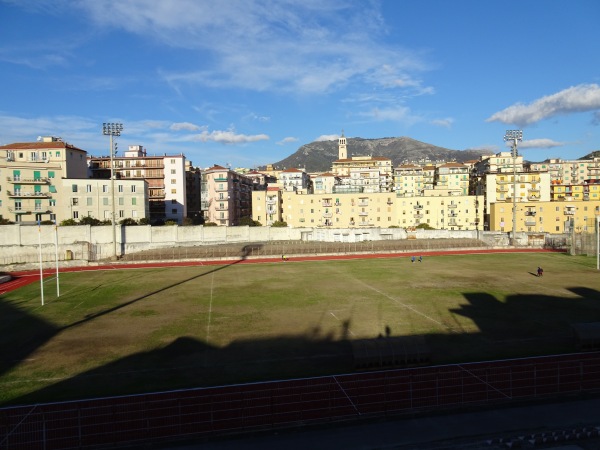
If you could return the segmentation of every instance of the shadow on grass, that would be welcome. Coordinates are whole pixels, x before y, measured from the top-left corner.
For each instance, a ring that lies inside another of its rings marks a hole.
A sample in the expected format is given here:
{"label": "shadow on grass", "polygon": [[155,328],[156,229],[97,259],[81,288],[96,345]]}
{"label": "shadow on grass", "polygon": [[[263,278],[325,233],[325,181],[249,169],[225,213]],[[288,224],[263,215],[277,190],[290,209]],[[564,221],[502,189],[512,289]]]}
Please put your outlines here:
{"label": "shadow on grass", "polygon": [[[183,336],[161,348],[129,355],[116,361],[10,400],[9,404],[23,404],[198,387],[347,373],[354,371],[354,358],[349,332],[352,320],[359,320],[353,317],[339,321],[339,332],[325,334],[317,327],[308,325],[306,333],[299,335],[283,335],[261,339],[247,339],[235,341],[222,348],[211,346],[194,338]],[[586,287],[571,287],[572,297],[559,297],[544,295],[514,295],[502,301],[484,292],[463,293],[468,303],[450,312],[469,318],[477,325],[479,332],[432,333],[424,336],[432,354],[432,364],[462,362],[538,355],[574,351],[574,341],[571,325],[575,323],[600,321],[600,292]],[[2,338],[2,369],[4,373],[61,330],[21,311],[7,303],[0,302],[1,322],[9,324],[8,332],[16,335]],[[88,321],[145,298],[191,280],[226,268],[244,259],[171,285],[83,320]],[[385,339],[394,337],[393,324],[385,324],[380,333],[374,333],[373,339]],[[33,333],[28,341],[27,333]]]}

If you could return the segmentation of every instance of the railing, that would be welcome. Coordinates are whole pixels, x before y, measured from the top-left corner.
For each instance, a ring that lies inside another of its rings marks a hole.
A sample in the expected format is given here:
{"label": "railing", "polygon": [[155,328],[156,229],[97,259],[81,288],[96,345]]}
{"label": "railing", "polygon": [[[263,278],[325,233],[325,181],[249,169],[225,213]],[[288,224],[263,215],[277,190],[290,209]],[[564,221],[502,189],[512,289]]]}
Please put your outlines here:
{"label": "railing", "polygon": [[49,182],[49,178],[25,178],[17,176],[18,177],[7,177],[7,181],[11,183],[31,183],[38,184],[36,183],[44,184]]}
{"label": "railing", "polygon": [[7,191],[8,198],[9,197],[15,197],[19,198],[30,197],[51,197],[51,194],[48,192],[28,192],[14,191],[16,192]]}

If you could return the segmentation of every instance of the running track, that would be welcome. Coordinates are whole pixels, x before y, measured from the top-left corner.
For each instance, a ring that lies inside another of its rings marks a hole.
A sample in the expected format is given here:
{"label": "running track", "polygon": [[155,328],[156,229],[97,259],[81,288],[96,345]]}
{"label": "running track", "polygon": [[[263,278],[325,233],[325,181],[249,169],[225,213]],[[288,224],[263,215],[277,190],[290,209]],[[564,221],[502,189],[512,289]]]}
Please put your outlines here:
{"label": "running track", "polygon": [[[339,260],[410,257],[414,254],[429,256],[463,255],[470,254],[515,253],[556,252],[558,250],[538,249],[531,249],[481,249],[467,250],[421,251],[389,253],[355,254],[302,256],[292,256],[288,262]],[[89,271],[100,271],[105,270],[179,267],[213,265],[269,263],[280,261],[280,257],[236,259],[178,261],[167,261],[140,263],[113,263],[101,265],[59,268],[59,273]],[[11,272],[13,279],[0,285],[0,295],[4,294],[40,280],[40,270],[27,271]],[[43,277],[49,277],[56,274],[56,269],[43,269]],[[565,252],[561,250],[557,252]]]}

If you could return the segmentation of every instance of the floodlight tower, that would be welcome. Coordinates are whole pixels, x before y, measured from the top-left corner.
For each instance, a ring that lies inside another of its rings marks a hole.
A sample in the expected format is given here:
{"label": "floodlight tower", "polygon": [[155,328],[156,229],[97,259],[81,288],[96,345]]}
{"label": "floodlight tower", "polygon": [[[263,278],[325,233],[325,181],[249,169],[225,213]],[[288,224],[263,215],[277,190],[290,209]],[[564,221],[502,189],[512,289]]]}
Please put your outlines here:
{"label": "floodlight tower", "polygon": [[117,260],[119,256],[117,253],[116,228],[115,206],[114,171],[114,152],[115,148],[113,140],[113,136],[120,136],[123,127],[122,123],[103,123],[103,135],[108,135],[110,138],[110,172],[111,182],[112,210],[111,219],[113,243],[113,259]]}
{"label": "floodlight tower", "polygon": [[513,217],[512,236],[511,244],[516,247],[516,211],[517,213],[516,201],[517,189],[516,191],[517,181],[517,170],[516,159],[518,155],[517,148],[517,142],[522,141],[523,134],[522,130],[507,130],[504,137],[505,142],[511,141],[511,151],[513,159],[513,204],[512,213]]}

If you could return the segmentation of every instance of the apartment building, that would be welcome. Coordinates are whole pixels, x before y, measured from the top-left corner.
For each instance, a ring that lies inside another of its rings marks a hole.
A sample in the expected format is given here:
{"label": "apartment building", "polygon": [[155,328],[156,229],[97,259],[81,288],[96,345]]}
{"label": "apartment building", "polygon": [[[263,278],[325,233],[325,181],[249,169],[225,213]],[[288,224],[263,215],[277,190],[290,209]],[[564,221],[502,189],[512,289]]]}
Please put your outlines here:
{"label": "apartment building", "polygon": [[69,193],[64,190],[64,180],[87,178],[86,151],[69,144],[55,136],[38,137],[37,142],[14,143],[0,147],[0,216],[16,223],[32,224],[45,220],[60,221],[70,218],[63,206],[68,205]]}
{"label": "apartment building", "polygon": [[309,174],[302,170],[295,168],[283,169],[279,174],[278,181],[285,191],[297,191],[306,190],[310,188],[312,183]]}
{"label": "apartment building", "polygon": [[470,177],[470,170],[468,166],[460,163],[450,162],[438,166],[434,176],[434,189],[446,190],[456,192],[460,195],[466,195],[469,193]]}
{"label": "apartment building", "polygon": [[516,197],[516,202],[537,201],[543,202],[550,201],[550,178],[548,172],[517,172],[515,180],[515,174],[508,172],[502,173],[494,173],[486,174],[482,177],[477,189],[477,194],[485,194],[486,199],[485,204],[486,211],[490,211],[490,205],[497,202],[503,202],[512,201],[513,197]]}
{"label": "apartment building", "polygon": [[[113,156],[115,178],[125,180],[145,180],[148,184],[150,221],[155,222],[170,220],[182,224],[184,217],[187,217],[186,188],[186,160],[183,154],[175,155],[149,156],[144,148],[139,145],[130,145],[128,150],[121,156]],[[110,156],[103,156],[99,157],[89,156],[88,161],[90,176],[94,178],[110,179],[110,166],[111,160]]]}
{"label": "apartment building", "polygon": [[[516,232],[534,232],[556,234],[569,233],[573,231],[582,232],[591,232],[595,230],[596,217],[600,215],[600,200],[593,201],[557,201],[521,202],[516,204]],[[513,227],[513,204],[499,202],[491,205],[489,220],[489,230],[494,231],[511,232]]]}
{"label": "apartment building", "polygon": [[581,185],[587,182],[592,181],[600,182],[600,152],[594,152],[592,158],[575,160],[549,159],[540,163],[531,163],[531,171],[545,172],[549,172],[551,181],[561,184],[572,185]]}
{"label": "apartment building", "polygon": [[258,190],[252,192],[252,219],[262,224],[260,225],[271,226],[274,222],[283,221],[283,196],[284,192],[280,186],[268,186],[266,190]]}
{"label": "apartment building", "polygon": [[207,222],[215,223],[221,226],[230,226],[237,225],[240,219],[246,217],[252,217],[252,187],[253,183],[252,179],[229,169],[215,164],[214,166],[203,171],[202,176],[202,195],[204,220]]}
{"label": "apartment building", "polygon": [[413,196],[422,195],[425,188],[425,180],[423,171],[423,167],[415,164],[404,164],[394,169],[394,190],[397,196]]}
{"label": "apartment building", "polygon": [[65,197],[68,197],[68,201],[57,203],[55,209],[58,217],[66,217],[76,220],[80,220],[85,217],[90,217],[100,220],[111,221],[113,210],[113,198],[114,200],[114,211],[116,224],[124,219],[129,218],[139,221],[140,219],[149,217],[148,194],[148,186],[146,180],[132,180],[120,179],[114,181],[114,197],[111,190],[112,184],[110,180],[102,179],[61,179],[62,191]]}

